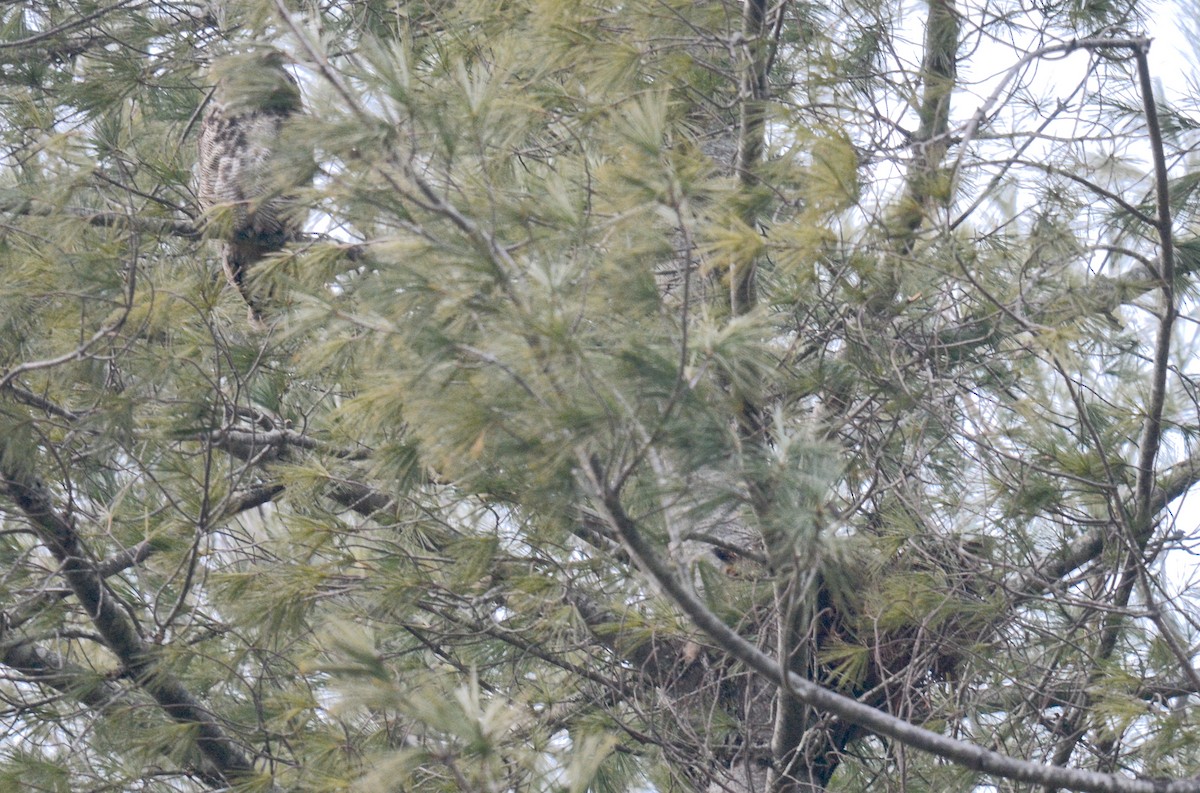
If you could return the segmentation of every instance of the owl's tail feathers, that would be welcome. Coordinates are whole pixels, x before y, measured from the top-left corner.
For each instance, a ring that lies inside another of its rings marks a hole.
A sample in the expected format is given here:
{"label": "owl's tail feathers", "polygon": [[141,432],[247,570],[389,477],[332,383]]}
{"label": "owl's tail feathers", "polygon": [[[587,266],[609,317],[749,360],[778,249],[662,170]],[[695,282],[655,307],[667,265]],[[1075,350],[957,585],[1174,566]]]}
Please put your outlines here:
{"label": "owl's tail feathers", "polygon": [[224,246],[223,267],[227,280],[239,293],[248,306],[248,321],[256,330],[265,330],[267,326],[264,320],[265,312],[270,302],[270,293],[263,295],[250,287],[249,272],[251,267],[269,253],[275,252],[279,248],[274,246],[268,247],[252,242],[239,242],[228,243]]}

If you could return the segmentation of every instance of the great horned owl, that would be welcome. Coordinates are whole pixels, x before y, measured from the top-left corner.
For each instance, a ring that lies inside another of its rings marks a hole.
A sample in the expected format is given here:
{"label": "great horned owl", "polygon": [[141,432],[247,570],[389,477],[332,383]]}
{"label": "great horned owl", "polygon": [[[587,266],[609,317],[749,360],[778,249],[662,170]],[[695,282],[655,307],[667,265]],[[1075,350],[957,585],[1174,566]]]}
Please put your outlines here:
{"label": "great horned owl", "polygon": [[251,266],[268,254],[278,251],[300,234],[303,218],[288,191],[298,186],[294,168],[286,167],[280,149],[281,133],[288,119],[302,110],[298,83],[284,68],[281,54],[273,52],[232,56],[219,62],[212,71],[217,84],[200,124],[197,198],[201,209],[208,214],[222,245],[223,268],[229,282],[237,288],[249,306],[251,322],[260,325],[263,307],[261,299],[252,294],[246,277]]}

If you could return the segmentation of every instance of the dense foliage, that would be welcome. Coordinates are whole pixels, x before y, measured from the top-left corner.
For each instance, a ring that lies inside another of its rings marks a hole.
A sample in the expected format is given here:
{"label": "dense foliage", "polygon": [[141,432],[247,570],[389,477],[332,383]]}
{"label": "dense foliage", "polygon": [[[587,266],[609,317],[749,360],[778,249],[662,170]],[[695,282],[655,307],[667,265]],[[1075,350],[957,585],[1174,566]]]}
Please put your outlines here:
{"label": "dense foliage", "polygon": [[[1147,779],[1181,779],[1171,790],[1200,791],[1198,624],[1186,576],[1197,533],[1171,507],[1200,477],[1192,296],[1200,252],[1194,148],[1200,113],[1160,95],[1145,33],[1149,10],[1130,0],[973,5],[949,0],[869,2],[634,2],[34,0],[0,7],[0,683],[3,700],[0,787],[61,791],[821,790],[1158,789]],[[300,84],[307,112],[289,122],[272,155],[290,197],[309,211],[305,237],[256,266],[253,286],[270,306],[260,330],[218,271],[222,211],[199,214],[193,189],[197,123],[217,76],[234,81],[265,50],[281,54]]]}

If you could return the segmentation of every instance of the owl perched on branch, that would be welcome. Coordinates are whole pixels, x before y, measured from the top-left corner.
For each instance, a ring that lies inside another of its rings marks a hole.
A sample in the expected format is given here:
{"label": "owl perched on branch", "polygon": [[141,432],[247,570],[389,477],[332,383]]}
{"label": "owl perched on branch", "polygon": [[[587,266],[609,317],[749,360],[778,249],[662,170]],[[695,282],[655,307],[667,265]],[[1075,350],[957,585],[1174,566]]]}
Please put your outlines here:
{"label": "owl perched on branch", "polygon": [[201,209],[207,214],[211,234],[221,240],[223,268],[227,278],[247,302],[252,323],[261,326],[263,299],[251,291],[247,272],[257,262],[300,236],[304,217],[290,192],[312,175],[309,167],[307,177],[299,176],[296,157],[289,158],[281,145],[282,132],[289,119],[302,110],[300,91],[295,79],[284,69],[282,56],[274,51],[230,56],[213,67],[216,86],[203,116],[199,132],[198,197]]}

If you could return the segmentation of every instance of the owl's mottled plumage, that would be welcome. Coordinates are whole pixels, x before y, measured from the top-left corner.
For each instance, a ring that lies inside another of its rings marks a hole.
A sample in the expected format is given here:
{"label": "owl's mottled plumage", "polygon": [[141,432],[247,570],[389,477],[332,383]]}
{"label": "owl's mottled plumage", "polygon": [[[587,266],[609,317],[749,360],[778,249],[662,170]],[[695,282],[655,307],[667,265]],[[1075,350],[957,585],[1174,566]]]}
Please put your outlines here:
{"label": "owl's mottled plumage", "polygon": [[286,169],[278,167],[281,132],[289,117],[301,111],[300,93],[296,82],[284,68],[277,52],[233,57],[223,61],[213,70],[219,81],[202,119],[199,135],[198,198],[202,211],[224,208],[218,235],[222,242],[223,269],[230,283],[238,289],[250,307],[252,321],[261,319],[262,302],[250,293],[246,275],[252,265],[299,235],[303,218],[287,194]]}

